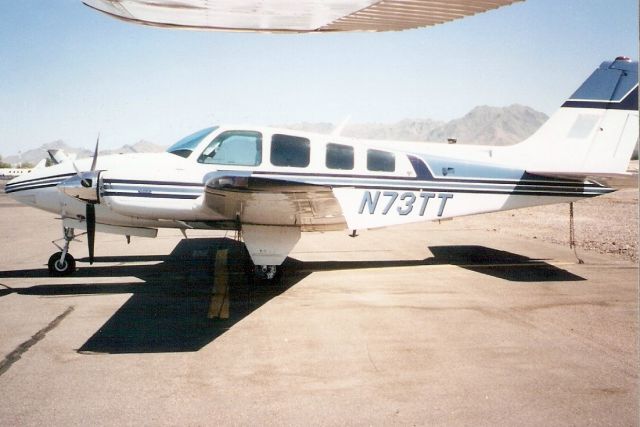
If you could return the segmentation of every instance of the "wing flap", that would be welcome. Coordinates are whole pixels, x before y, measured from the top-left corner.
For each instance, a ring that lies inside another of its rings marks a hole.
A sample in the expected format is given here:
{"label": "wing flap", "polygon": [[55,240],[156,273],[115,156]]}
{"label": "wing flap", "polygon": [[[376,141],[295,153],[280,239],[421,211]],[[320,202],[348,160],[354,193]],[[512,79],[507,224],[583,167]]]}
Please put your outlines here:
{"label": "wing flap", "polygon": [[330,187],[307,184],[286,179],[261,178],[242,173],[219,172],[208,180],[205,189],[205,203],[207,207],[230,220],[238,220],[244,224],[290,226],[299,226],[304,231],[323,231],[344,229],[346,225],[340,206]]}

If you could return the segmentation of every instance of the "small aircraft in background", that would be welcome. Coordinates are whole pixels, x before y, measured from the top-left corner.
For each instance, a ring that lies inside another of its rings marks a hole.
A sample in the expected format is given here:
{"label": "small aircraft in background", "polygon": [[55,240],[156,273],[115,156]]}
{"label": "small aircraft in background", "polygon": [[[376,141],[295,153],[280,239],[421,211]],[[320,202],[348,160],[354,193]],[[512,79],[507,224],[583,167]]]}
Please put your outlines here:
{"label": "small aircraft in background", "polygon": [[26,167],[26,168],[22,166],[18,167],[0,168],[0,179],[10,179],[21,175],[25,175],[29,173],[33,170],[38,168],[45,167],[46,162],[47,161],[43,159],[34,166],[32,167]]}
{"label": "small aircraft in background", "polygon": [[93,159],[60,161],[57,165],[37,169],[6,184],[5,192],[19,202],[61,215],[65,245],[50,257],[48,265],[51,275],[66,275],[75,271],[75,260],[69,253],[69,245],[79,229],[87,232],[90,264],[94,256],[94,236],[96,231],[132,236],[155,237],[159,228],[233,230],[240,231],[259,277],[271,279],[304,232],[335,230],[358,230],[578,200],[615,191],[606,185],[606,178],[624,175],[638,136],[638,63],[622,57],[603,63],[535,134],[519,144],[503,147],[368,140],[253,126],[213,126],[183,138],[163,153],[98,156],[98,143]]}

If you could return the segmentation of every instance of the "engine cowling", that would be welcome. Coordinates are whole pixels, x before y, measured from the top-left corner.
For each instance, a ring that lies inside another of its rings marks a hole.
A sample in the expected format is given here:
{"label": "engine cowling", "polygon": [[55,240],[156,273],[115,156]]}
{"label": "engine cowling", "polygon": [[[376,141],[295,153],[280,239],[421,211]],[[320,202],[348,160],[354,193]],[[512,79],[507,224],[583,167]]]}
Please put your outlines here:
{"label": "engine cowling", "polygon": [[88,203],[99,203],[100,199],[99,191],[100,185],[100,171],[91,171],[89,172],[83,172],[79,175],[73,176],[57,185],[57,187],[62,193]]}

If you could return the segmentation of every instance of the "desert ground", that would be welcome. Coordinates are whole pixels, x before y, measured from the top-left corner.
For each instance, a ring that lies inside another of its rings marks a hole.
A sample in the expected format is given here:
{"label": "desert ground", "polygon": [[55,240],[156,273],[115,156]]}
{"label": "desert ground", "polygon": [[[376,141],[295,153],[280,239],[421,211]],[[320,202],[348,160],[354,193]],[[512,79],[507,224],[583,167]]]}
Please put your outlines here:
{"label": "desert ground", "polygon": [[84,241],[71,244],[80,269],[73,277],[49,278],[45,264],[61,231],[56,216],[19,205],[0,193],[0,374],[0,425],[257,425],[381,425],[637,425],[638,419],[638,193],[636,187],[574,204],[578,260],[568,245],[568,205],[550,206],[363,232],[353,239],[344,232],[305,234],[285,264],[285,275],[274,284],[254,283],[246,273],[247,255],[231,233],[209,232],[183,239],[179,232],[162,230],[157,239],[133,239],[129,246],[121,236],[96,234],[96,264],[89,266]]}

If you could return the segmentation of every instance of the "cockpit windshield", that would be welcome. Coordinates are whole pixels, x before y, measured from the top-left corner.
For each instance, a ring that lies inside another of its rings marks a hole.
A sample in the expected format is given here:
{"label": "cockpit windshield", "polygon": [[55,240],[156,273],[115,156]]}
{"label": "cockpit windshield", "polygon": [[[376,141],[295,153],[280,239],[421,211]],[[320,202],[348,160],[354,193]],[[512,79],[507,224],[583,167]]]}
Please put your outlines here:
{"label": "cockpit windshield", "polygon": [[180,140],[168,148],[167,152],[186,158],[190,156],[193,151],[198,145],[202,140],[205,137],[218,128],[218,126],[214,126],[199,131],[185,137]]}

